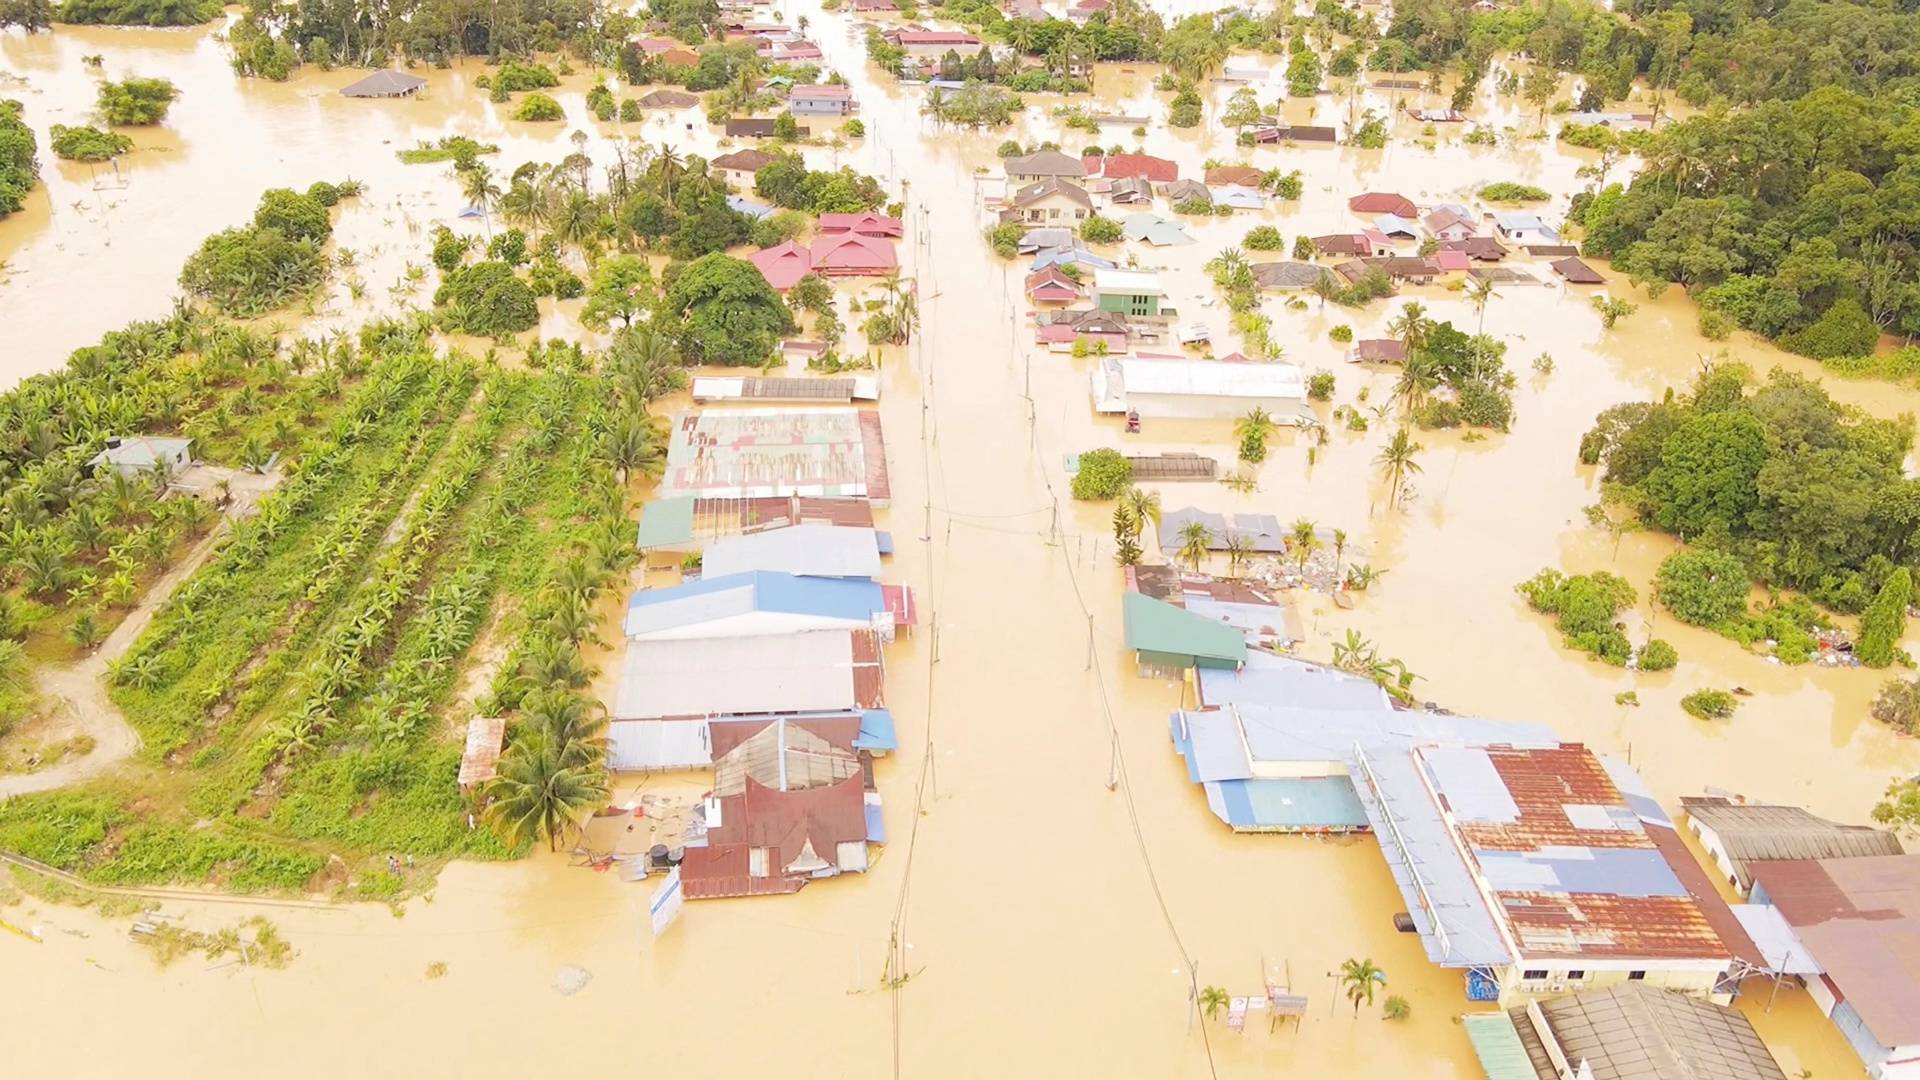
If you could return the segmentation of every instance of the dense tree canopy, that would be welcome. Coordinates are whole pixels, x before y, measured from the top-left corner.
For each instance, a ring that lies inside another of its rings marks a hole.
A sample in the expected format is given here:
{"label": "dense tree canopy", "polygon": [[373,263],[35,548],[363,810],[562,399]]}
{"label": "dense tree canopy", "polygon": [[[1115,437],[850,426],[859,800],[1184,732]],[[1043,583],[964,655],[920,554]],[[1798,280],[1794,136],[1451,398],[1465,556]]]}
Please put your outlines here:
{"label": "dense tree canopy", "polygon": [[117,126],[140,126],[157,124],[163,121],[180,92],[171,81],[163,78],[148,78],[134,77],[118,83],[102,82],[98,91],[98,107],[102,116],[109,124]]}
{"label": "dense tree canopy", "polygon": [[1815,382],[1778,369],[1758,388],[1749,388],[1750,373],[1741,365],[1721,364],[1701,375],[1689,395],[1652,403],[1627,403],[1603,411],[1581,445],[1582,461],[1605,465],[1609,493],[1634,508],[1647,523],[1696,543],[1736,554],[1752,575],[1767,583],[1804,590],[1838,611],[1859,613],[1896,568],[1913,563],[1920,526],[1920,481],[1905,477],[1901,465],[1912,444],[1911,419],[1879,420],[1840,406]]}
{"label": "dense tree canopy", "polygon": [[14,100],[0,100],[0,218],[19,210],[28,194],[38,181],[37,145],[34,133],[21,117],[21,104]]}
{"label": "dense tree canopy", "polygon": [[685,266],[674,276],[664,300],[664,314],[679,321],[679,337],[684,356],[690,364],[744,365],[758,364],[771,354],[781,336],[794,328],[787,307],[752,263],[716,252],[704,256]]}
{"label": "dense tree canopy", "polygon": [[56,156],[62,159],[89,162],[105,161],[129,151],[133,144],[128,136],[87,126],[71,127],[55,124],[50,129],[50,146]]}
{"label": "dense tree canopy", "polygon": [[58,8],[57,21],[66,23],[143,26],[190,26],[208,22],[221,13],[221,5],[215,0],[67,0]]}
{"label": "dense tree canopy", "polygon": [[448,329],[480,336],[502,336],[532,328],[539,319],[537,300],[531,287],[505,262],[487,260],[449,272],[435,298],[436,304],[444,307],[444,320]]}

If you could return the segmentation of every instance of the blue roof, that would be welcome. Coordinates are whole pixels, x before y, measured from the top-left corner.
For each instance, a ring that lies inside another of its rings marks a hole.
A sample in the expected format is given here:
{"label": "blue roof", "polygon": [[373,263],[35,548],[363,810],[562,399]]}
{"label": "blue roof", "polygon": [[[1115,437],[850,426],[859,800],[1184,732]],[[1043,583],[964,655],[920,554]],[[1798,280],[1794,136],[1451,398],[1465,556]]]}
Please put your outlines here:
{"label": "blue roof", "polygon": [[1037,270],[1057,265],[1080,264],[1097,268],[1113,269],[1116,265],[1114,262],[1081,249],[1069,247],[1043,249],[1037,253],[1030,269]]}
{"label": "blue roof", "polygon": [[882,586],[870,580],[805,577],[783,572],[754,571],[688,581],[673,587],[637,590],[630,600],[626,624],[629,637],[752,613],[766,613],[815,617],[824,620],[863,623],[888,610]]}
{"label": "blue roof", "polygon": [[1404,233],[1410,235],[1418,235],[1418,223],[1391,213],[1376,216],[1374,220],[1375,227],[1386,234]]}
{"label": "blue roof", "polygon": [[868,842],[885,844],[887,840],[881,804],[870,802],[864,806]]}
{"label": "blue roof", "polygon": [[854,748],[880,752],[892,751],[898,748],[897,736],[894,719],[889,711],[884,709],[863,710],[859,734],[853,742]]}
{"label": "blue roof", "polygon": [[726,202],[729,207],[738,212],[757,218],[764,218],[774,213],[774,208],[739,195],[731,195],[726,197]]}
{"label": "blue roof", "polygon": [[1217,815],[1238,831],[1288,831],[1353,830],[1367,827],[1367,817],[1350,781],[1343,777],[1264,779],[1223,781],[1207,785],[1209,804]]}
{"label": "blue roof", "polygon": [[1523,229],[1536,230],[1545,227],[1542,221],[1536,214],[1521,212],[1503,212],[1494,215],[1496,224],[1499,228],[1507,230],[1519,230]]}

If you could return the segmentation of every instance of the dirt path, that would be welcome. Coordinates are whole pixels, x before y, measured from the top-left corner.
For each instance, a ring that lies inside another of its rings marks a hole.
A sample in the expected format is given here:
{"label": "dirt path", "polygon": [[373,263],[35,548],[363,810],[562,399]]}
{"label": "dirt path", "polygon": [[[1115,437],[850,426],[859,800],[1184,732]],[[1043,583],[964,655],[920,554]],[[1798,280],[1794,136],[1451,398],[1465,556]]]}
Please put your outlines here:
{"label": "dirt path", "polygon": [[61,788],[100,775],[134,753],[141,743],[138,735],[128,724],[110,698],[103,681],[109,665],[126,654],[170,595],[209,557],[226,528],[224,519],[177,564],[151,586],[136,606],[93,653],[75,664],[43,666],[37,673],[37,689],[54,710],[67,718],[69,737],[86,734],[94,739],[94,748],[83,757],[35,772],[0,777],[0,799]]}

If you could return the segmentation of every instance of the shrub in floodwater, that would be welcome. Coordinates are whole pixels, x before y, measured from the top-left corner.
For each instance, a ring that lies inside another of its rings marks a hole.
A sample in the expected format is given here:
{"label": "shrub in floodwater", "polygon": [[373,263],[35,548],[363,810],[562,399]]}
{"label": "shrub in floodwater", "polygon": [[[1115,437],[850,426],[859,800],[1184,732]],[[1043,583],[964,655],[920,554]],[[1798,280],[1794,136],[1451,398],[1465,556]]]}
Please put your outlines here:
{"label": "shrub in floodwater", "polygon": [[1718,690],[1706,689],[1687,694],[1681,701],[1682,708],[1690,715],[1703,720],[1730,718],[1738,706],[1738,700],[1730,693]]}
{"label": "shrub in floodwater", "polygon": [[513,120],[532,122],[554,122],[564,119],[564,110],[557,101],[550,96],[542,93],[531,93],[521,103],[512,115]]}
{"label": "shrub in floodwater", "polygon": [[1661,639],[1650,639],[1637,656],[1637,668],[1644,672],[1652,672],[1669,670],[1676,666],[1678,658],[1677,650],[1669,643]]}
{"label": "shrub in floodwater", "polygon": [[1565,644],[1615,666],[1624,666],[1631,655],[1631,645],[1615,621],[1619,612],[1633,603],[1636,593],[1629,581],[1604,571],[1569,576],[1552,569],[1543,569],[1539,574],[1515,587],[1535,611],[1555,615]]}
{"label": "shrub in floodwater", "polygon": [[1132,482],[1132,464],[1118,451],[1107,447],[1081,454],[1079,461],[1079,467],[1072,481],[1072,494],[1075,499],[1096,501],[1117,498]]}
{"label": "shrub in floodwater", "polygon": [[130,138],[120,134],[87,126],[71,127],[55,124],[50,129],[50,146],[56,156],[62,159],[83,162],[100,162],[109,160],[130,150],[134,144]]}
{"label": "shrub in floodwater", "polygon": [[1656,575],[1655,595],[1680,621],[1699,626],[1714,626],[1745,612],[1751,585],[1747,570],[1738,558],[1726,552],[1712,549],[1700,549],[1675,553],[1663,561]]}

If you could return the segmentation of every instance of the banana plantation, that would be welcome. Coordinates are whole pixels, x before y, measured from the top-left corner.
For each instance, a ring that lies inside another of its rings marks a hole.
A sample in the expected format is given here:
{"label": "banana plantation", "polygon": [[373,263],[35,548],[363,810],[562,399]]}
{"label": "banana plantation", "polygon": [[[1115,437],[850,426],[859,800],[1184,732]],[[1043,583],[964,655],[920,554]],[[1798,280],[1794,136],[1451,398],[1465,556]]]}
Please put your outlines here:
{"label": "banana plantation", "polygon": [[[105,674],[106,694],[141,740],[135,760],[107,777],[65,791],[0,800],[0,846],[103,883],[205,883],[238,890],[317,890],[377,898],[408,887],[387,858],[508,857],[527,840],[517,829],[474,827],[472,802],[455,787],[463,730],[475,711],[514,717],[505,774],[597,775],[600,719],[582,691],[591,676],[578,647],[594,633],[593,598],[631,559],[624,478],[657,468],[663,440],[644,416],[646,379],[569,345],[544,348],[536,371],[434,352],[424,322],[379,321],[350,336],[284,344],[276,333],[213,322],[184,308],[168,320],[131,327],[0,400],[0,642],[21,639],[30,664],[71,663],[119,623],[147,585],[197,546],[213,545]],[[168,476],[134,477],[84,468],[112,434],[188,435],[200,460],[279,476],[251,513],[224,518],[203,499],[168,492]]]}

